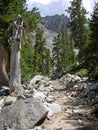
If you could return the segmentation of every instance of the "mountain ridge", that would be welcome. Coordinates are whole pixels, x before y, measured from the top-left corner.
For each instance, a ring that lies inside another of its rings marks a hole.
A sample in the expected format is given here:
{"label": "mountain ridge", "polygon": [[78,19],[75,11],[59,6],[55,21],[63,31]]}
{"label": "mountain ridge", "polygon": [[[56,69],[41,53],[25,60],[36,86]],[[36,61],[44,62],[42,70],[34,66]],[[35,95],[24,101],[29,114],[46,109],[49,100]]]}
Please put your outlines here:
{"label": "mountain ridge", "polygon": [[52,31],[53,32],[58,33],[59,32],[62,25],[65,25],[63,26],[67,27],[67,25],[69,22],[69,18],[63,14],[61,15],[55,14],[57,15],[49,16],[42,17],[42,20],[44,24],[45,28],[47,28],[47,29]]}

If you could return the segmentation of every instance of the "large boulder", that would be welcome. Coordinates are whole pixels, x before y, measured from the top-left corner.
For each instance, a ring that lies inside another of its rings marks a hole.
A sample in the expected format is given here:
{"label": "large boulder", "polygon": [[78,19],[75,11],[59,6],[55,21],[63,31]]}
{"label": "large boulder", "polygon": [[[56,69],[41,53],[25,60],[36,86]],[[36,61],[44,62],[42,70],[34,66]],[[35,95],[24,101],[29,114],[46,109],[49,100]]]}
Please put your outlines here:
{"label": "large boulder", "polygon": [[18,100],[14,103],[8,106],[4,107],[0,114],[0,130],[3,129],[4,125],[8,128],[11,128],[21,130],[27,130],[33,128],[33,126],[34,126],[40,121],[46,118],[48,113],[48,112],[44,106],[36,99],[32,98],[29,98],[25,99],[24,100],[22,99]]}

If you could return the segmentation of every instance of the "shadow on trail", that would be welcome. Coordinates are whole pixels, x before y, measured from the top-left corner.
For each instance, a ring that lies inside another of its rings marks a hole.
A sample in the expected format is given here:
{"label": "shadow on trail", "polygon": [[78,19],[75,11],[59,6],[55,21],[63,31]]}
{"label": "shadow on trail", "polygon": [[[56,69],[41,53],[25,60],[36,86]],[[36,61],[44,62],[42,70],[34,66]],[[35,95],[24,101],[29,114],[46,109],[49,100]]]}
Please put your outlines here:
{"label": "shadow on trail", "polygon": [[[98,95],[98,91],[96,90],[90,90],[88,91],[84,89],[82,90],[73,90],[75,89],[71,86],[73,86],[76,84],[72,84],[68,86],[63,86],[63,88],[58,88],[56,89],[55,87],[55,91],[61,92],[65,92],[65,94],[68,98],[67,97],[67,101],[65,101],[63,105],[68,106],[68,105],[72,107],[70,108],[72,109],[68,108],[69,109],[73,112],[69,114],[68,119],[69,120],[76,120],[76,123],[74,124],[72,125],[74,125],[78,122],[79,123],[78,126],[80,123],[80,128],[75,129],[78,130],[98,130],[98,108],[97,111],[97,115],[95,112],[93,108],[95,104],[93,106],[92,104],[94,97]],[[97,108],[98,104],[98,102],[96,105],[97,109],[98,107]],[[67,112],[67,107],[66,110]]]}

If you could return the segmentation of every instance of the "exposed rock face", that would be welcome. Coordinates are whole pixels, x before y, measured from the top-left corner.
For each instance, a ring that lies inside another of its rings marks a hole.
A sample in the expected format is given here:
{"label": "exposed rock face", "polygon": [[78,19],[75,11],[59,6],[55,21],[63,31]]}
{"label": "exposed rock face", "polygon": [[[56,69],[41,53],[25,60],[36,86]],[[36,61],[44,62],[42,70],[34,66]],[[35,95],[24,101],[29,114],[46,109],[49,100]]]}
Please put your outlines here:
{"label": "exposed rock face", "polygon": [[33,98],[28,98],[24,100],[20,99],[22,100],[18,100],[14,103],[8,106],[4,107],[4,108],[0,114],[0,130],[4,127],[4,124],[7,128],[11,128],[21,130],[27,130],[31,128],[33,128],[33,126],[43,119],[46,118],[48,112],[42,104],[37,100]]}
{"label": "exposed rock face", "polygon": [[53,41],[54,37],[56,37],[60,29],[62,24],[66,27],[66,25],[67,25],[69,21],[68,17],[62,14],[62,15],[47,16],[42,18],[42,19],[44,23],[43,29],[44,31],[44,36],[46,40],[46,46],[50,51],[51,52],[52,52],[53,46]]}
{"label": "exposed rock face", "polygon": [[48,30],[48,29],[44,27],[44,36],[46,40],[46,47],[51,50],[49,51],[52,53],[51,51],[52,51],[53,47],[53,41],[54,37],[56,37],[58,33],[51,31],[53,30]]}
{"label": "exposed rock face", "polygon": [[52,31],[58,33],[59,30],[62,24],[66,26],[67,25],[69,21],[68,17],[63,14],[61,15],[47,16],[42,18],[45,24],[45,26],[47,29]]}

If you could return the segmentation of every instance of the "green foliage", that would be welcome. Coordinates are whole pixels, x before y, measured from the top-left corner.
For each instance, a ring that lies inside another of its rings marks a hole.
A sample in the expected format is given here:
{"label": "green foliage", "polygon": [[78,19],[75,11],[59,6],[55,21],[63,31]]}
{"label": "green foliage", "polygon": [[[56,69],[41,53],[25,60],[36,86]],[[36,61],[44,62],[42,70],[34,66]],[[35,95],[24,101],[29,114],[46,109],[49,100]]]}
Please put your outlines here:
{"label": "green foliage", "polygon": [[[35,7],[30,11],[26,11],[26,0],[4,0],[0,0],[0,43],[2,43],[8,46],[8,41],[11,42],[10,39],[9,41],[10,37],[12,37],[13,26],[13,22],[15,18],[18,14],[22,15],[23,21],[24,22],[23,29],[23,37],[21,55],[21,64],[22,78],[22,82],[29,80],[33,76],[36,74],[40,73],[45,74],[49,74],[50,58],[50,54],[48,49],[46,48],[45,47],[45,40],[43,37],[43,32],[40,28],[39,30],[38,27],[39,23],[41,23],[41,18],[37,8]],[[38,47],[33,48],[34,44],[35,33],[36,31],[36,37],[35,46],[37,46]]]}
{"label": "green foliage", "polygon": [[9,38],[12,34],[12,30],[10,30],[10,26],[12,22],[13,22],[16,15],[19,14],[23,14],[23,13],[26,9],[25,3],[26,5],[26,0],[13,0],[15,1],[11,0],[7,0],[3,1],[5,0],[0,0],[0,43],[6,44],[8,47],[8,40]]}
{"label": "green foliage", "polygon": [[21,70],[22,82],[30,80],[33,76],[33,60],[34,52],[33,47],[28,44],[24,44],[24,46],[22,43],[21,56]]}
{"label": "green foliage", "polygon": [[74,73],[77,75],[79,75],[83,77],[88,76],[88,72],[87,69],[81,69],[79,70],[78,70]]}
{"label": "green foliage", "polygon": [[87,65],[88,72],[89,70],[89,75],[92,77],[96,77],[94,78],[98,77],[98,3],[96,3],[94,8],[93,11],[92,16],[91,14],[90,27],[90,32],[91,30],[90,37],[90,42],[87,48],[88,55],[87,55],[86,59],[86,63],[89,63],[85,65]]}
{"label": "green foliage", "polygon": [[85,53],[84,52],[86,47],[88,43],[88,38],[87,29],[86,25],[87,27],[87,22],[86,18],[85,14],[86,16],[86,11],[82,5],[82,0],[74,0],[71,2],[71,6],[68,8],[68,12],[70,15],[70,21],[69,26],[71,30],[71,36],[73,40],[75,48],[78,49],[79,49],[78,60],[80,63],[84,61],[85,57]]}
{"label": "green foliage", "polygon": [[66,69],[70,67],[74,62],[74,54],[73,49],[74,45],[73,47],[73,42],[71,40],[66,28],[62,25],[61,29],[58,35],[59,36],[54,38],[54,42],[53,47],[54,45],[53,50],[53,63],[54,67],[58,73],[59,72],[60,74],[65,73],[63,72],[67,70]]}
{"label": "green foliage", "polygon": [[[41,56],[39,55],[38,50],[35,49],[34,48],[34,43],[35,45],[37,44],[40,45],[40,48],[39,51],[41,52],[40,50],[42,46],[41,47],[40,41],[42,39],[39,39],[39,43],[37,41],[33,40],[38,38],[35,36],[37,35],[41,33],[40,31],[40,29],[37,33],[36,32],[37,27],[40,22],[41,22],[40,20],[40,16],[37,11],[39,10],[35,8],[33,8],[32,11],[28,11],[24,13],[23,17],[24,21],[24,35],[23,39],[25,40],[22,42],[26,44],[22,45],[22,50],[21,54],[22,56],[21,60],[22,70],[22,81],[29,80],[35,75],[39,73],[40,70],[39,69],[40,64],[41,60]],[[35,33],[37,34],[35,35],[35,34]]]}
{"label": "green foliage", "polygon": [[49,48],[48,50],[45,46],[45,42],[46,42],[44,37],[43,39],[43,30],[42,29],[38,27],[36,30],[36,37],[34,49],[34,56],[33,65],[34,73],[35,75],[39,73],[42,74],[46,75],[47,73],[49,76],[50,72],[50,53]]}
{"label": "green foliage", "polygon": [[44,48],[45,54],[44,56],[45,62],[44,74],[50,76],[51,76],[51,66],[52,68],[51,63],[50,50],[46,48]]}
{"label": "green foliage", "polygon": [[31,11],[26,11],[23,15],[24,25],[26,32],[30,33],[34,31],[36,28],[39,22],[40,23],[41,22],[40,18],[40,14],[38,13],[38,9],[34,7]]}

